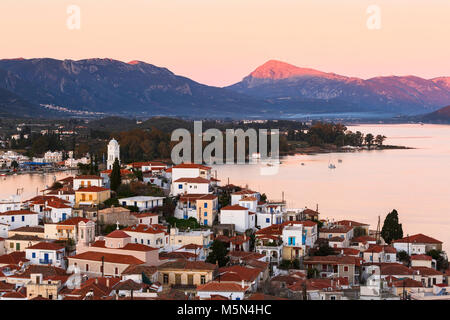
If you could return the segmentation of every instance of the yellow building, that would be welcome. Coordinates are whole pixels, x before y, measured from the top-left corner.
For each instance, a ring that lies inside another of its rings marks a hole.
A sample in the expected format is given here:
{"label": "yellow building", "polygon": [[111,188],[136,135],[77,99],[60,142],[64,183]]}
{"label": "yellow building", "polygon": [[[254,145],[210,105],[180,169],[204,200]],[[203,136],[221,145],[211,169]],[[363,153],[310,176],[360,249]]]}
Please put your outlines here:
{"label": "yellow building", "polygon": [[218,211],[218,200],[217,196],[211,194],[207,194],[196,200],[197,214],[198,214],[197,219],[201,225],[205,225],[212,226],[216,218]]}
{"label": "yellow building", "polygon": [[203,284],[212,281],[218,269],[217,265],[208,263],[201,261],[192,261],[180,259],[180,260],[168,262],[163,264],[158,267],[159,281],[165,287],[182,287],[195,289],[195,286]]}
{"label": "yellow building", "polygon": [[43,280],[43,274],[31,274],[31,281],[26,284],[27,299],[32,299],[39,296],[45,298],[52,300],[58,300],[58,291],[61,287],[61,280]]}
{"label": "yellow building", "polygon": [[77,207],[80,205],[97,205],[104,202],[110,198],[110,189],[105,188],[96,186],[92,186],[80,189],[75,192],[75,202]]}

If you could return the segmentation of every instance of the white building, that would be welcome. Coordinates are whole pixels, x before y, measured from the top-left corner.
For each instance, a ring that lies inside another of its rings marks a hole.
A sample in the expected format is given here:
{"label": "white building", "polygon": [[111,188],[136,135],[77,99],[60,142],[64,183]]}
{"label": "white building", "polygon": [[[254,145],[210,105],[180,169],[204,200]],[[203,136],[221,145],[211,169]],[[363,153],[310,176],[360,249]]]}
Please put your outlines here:
{"label": "white building", "polygon": [[172,196],[176,196],[180,194],[207,194],[213,192],[210,188],[210,180],[205,179],[200,177],[194,178],[181,178],[173,181],[172,186]]}
{"label": "white building", "polygon": [[78,175],[80,176],[76,176],[73,180],[73,190],[77,191],[78,190],[82,188],[90,187],[92,186],[103,187],[103,178],[99,176],[93,175]]}
{"label": "white building", "polygon": [[56,266],[61,268],[65,268],[65,265],[63,257],[65,256],[65,248],[61,246],[52,243],[46,242],[40,242],[36,244],[25,249],[27,259],[30,260],[31,264],[38,265],[51,265]]}
{"label": "white building", "polygon": [[442,250],[442,242],[428,236],[421,234],[417,234],[415,235],[408,236],[401,239],[395,240],[392,243],[394,247],[397,251],[406,251],[409,255],[420,254],[425,254],[432,249],[437,250]]}
{"label": "white building", "polygon": [[33,212],[28,210],[16,210],[0,213],[0,224],[9,224],[9,230],[16,229],[20,227],[29,226],[38,226],[38,213]]}
{"label": "white building", "polygon": [[220,224],[235,224],[235,231],[243,233],[249,229],[255,229],[255,213],[250,211],[246,208],[236,204],[237,205],[230,205],[222,208],[220,212]]}
{"label": "white building", "polygon": [[112,139],[109,143],[107,149],[108,154],[107,157],[107,168],[108,170],[112,170],[115,160],[118,159],[120,164],[120,146],[118,142],[114,139]]}
{"label": "white building", "polygon": [[139,208],[139,211],[143,211],[151,209],[157,207],[162,206],[164,201],[164,197],[142,196],[134,196],[136,197],[123,198],[119,199],[119,203],[123,206],[134,206]]}
{"label": "white building", "polygon": [[44,154],[44,162],[46,163],[50,163],[61,162],[63,158],[63,156],[62,152],[54,151],[56,152],[48,151]]}
{"label": "white building", "polygon": [[22,209],[22,204],[20,196],[12,196],[8,199],[0,200],[0,212],[10,211],[14,210],[18,210]]}
{"label": "white building", "polygon": [[140,224],[131,226],[130,226],[122,230],[128,234],[131,238],[131,242],[135,243],[142,244],[153,247],[162,248],[167,245],[169,245],[169,234],[166,232],[164,227],[160,225],[150,225]]}

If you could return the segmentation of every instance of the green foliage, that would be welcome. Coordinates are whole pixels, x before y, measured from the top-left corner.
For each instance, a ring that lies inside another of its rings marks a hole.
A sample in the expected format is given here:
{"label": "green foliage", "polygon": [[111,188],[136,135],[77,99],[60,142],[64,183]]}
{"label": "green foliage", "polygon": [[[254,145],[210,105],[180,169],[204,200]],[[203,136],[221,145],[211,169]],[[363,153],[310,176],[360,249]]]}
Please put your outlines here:
{"label": "green foliage", "polygon": [[55,181],[57,182],[54,182],[50,188],[52,190],[57,190],[63,187],[63,185],[59,182]]}
{"label": "green foliage", "polygon": [[137,169],[133,169],[133,173],[134,175],[138,180],[139,181],[143,181],[143,174],[141,170]]}
{"label": "green foliage", "polygon": [[319,270],[318,270],[315,268],[308,268],[307,271],[307,278],[309,279],[313,278],[317,278],[319,275]]}
{"label": "green foliage", "polygon": [[119,186],[121,185],[121,176],[119,160],[117,159],[115,159],[113,166],[112,171],[110,175],[110,184],[111,190],[117,191]]}
{"label": "green foliage", "polygon": [[214,264],[216,264],[217,261],[220,268],[224,266],[228,263],[229,259],[227,256],[228,251],[224,243],[218,240],[214,240],[210,248],[210,252],[207,258],[206,257],[206,262]]}
{"label": "green foliage", "polygon": [[405,264],[409,264],[411,259],[410,258],[410,257],[406,251],[399,251],[397,254],[397,258],[399,261],[404,263]]}
{"label": "green foliage", "polygon": [[174,217],[168,217],[167,220],[171,227],[176,227],[181,230],[184,230],[188,228],[193,229],[197,229],[201,228],[201,226],[195,218],[191,217],[188,219],[178,219]]}
{"label": "green foliage", "polygon": [[390,244],[393,240],[395,240],[403,238],[403,235],[402,224],[399,223],[398,214],[398,212],[394,209],[393,211],[386,216],[381,232],[381,235],[386,243]]}
{"label": "green foliage", "polygon": [[299,269],[300,267],[300,263],[298,259],[291,260],[283,259],[279,264],[279,268],[284,270],[293,269]]}
{"label": "green foliage", "polygon": [[107,199],[107,200],[103,202],[106,208],[107,206],[108,208],[114,205],[116,207],[120,206],[119,202],[117,198],[111,198]]}
{"label": "green foliage", "polygon": [[435,259],[437,264],[436,267],[437,270],[443,271],[448,269],[449,265],[448,258],[447,260],[445,252],[438,250],[433,249],[433,250],[428,251],[426,254],[432,257],[432,259]]}
{"label": "green foliage", "polygon": [[139,208],[136,206],[126,206],[126,208],[130,210],[132,212],[139,212]]}
{"label": "green foliage", "polygon": [[324,242],[325,243],[321,243],[318,249],[311,254],[311,255],[316,256],[323,256],[336,255],[336,252],[330,247],[328,243]]}
{"label": "green foliage", "polygon": [[220,193],[218,197],[218,201],[219,205],[221,208],[229,205],[230,203],[231,205],[231,195],[227,192],[223,193]]}
{"label": "green foliage", "polygon": [[382,135],[377,135],[375,138],[375,142],[378,146],[382,146],[384,141],[386,138],[386,136]]}
{"label": "green foliage", "polygon": [[374,136],[373,135],[369,133],[369,134],[366,135],[364,139],[364,140],[366,143],[369,149],[370,149],[370,148],[372,145],[374,140]]}
{"label": "green foliage", "polygon": [[265,193],[263,193],[260,197],[260,201],[265,202],[267,201],[267,197]]}

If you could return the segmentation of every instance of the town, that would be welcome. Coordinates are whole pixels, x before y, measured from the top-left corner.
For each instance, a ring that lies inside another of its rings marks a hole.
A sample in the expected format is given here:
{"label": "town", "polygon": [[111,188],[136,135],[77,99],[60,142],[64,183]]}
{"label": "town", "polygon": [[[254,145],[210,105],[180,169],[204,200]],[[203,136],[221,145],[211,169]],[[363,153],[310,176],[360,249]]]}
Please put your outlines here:
{"label": "town", "polygon": [[76,160],[72,154],[64,161],[61,152],[47,151],[42,159],[30,159],[16,152],[8,151],[1,156],[4,166],[18,168],[57,164],[71,169],[74,174],[42,188],[35,197],[24,198],[18,193],[0,201],[0,300],[433,300],[450,299],[450,270],[442,241],[425,234],[406,234],[399,222],[399,214],[395,209],[387,215],[383,225],[374,226],[351,220],[324,219],[318,207],[288,208],[286,199],[269,199],[265,194],[251,190],[248,186],[239,186],[217,179],[217,172],[202,164],[182,163],[174,166],[160,161],[122,163],[119,142],[113,139],[108,142],[106,163],[95,163],[89,155]]}

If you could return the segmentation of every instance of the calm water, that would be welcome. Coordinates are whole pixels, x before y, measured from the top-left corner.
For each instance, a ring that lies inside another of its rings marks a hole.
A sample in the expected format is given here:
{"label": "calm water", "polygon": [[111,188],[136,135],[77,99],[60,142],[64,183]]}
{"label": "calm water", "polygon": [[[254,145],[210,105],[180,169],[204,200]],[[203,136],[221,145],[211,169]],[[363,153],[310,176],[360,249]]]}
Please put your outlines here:
{"label": "calm water", "polygon": [[[364,133],[383,134],[387,136],[386,144],[403,145],[416,148],[411,150],[364,151],[351,153],[344,153],[291,156],[283,159],[277,175],[269,176],[260,175],[260,165],[231,165],[215,166],[218,177],[225,184],[228,177],[233,184],[249,187],[257,191],[266,193],[270,198],[281,199],[283,190],[289,207],[298,208],[307,206],[314,209],[318,203],[322,218],[349,219],[372,224],[370,229],[376,229],[378,216],[381,215],[381,226],[387,213],[395,208],[399,213],[400,221],[403,225],[404,234],[423,233],[441,240],[448,252],[450,245],[450,126],[430,125],[365,125],[348,128],[353,131],[359,130]],[[332,170],[327,167],[330,162],[336,165],[336,169]],[[342,159],[342,163],[338,163],[338,159]]]}
{"label": "calm water", "polygon": [[[394,208],[398,210],[405,235],[421,232],[445,242],[444,247],[450,251],[450,126],[430,125],[365,125],[348,128],[353,131],[359,130],[366,133],[387,135],[387,144],[403,145],[417,148],[410,150],[365,151],[348,153],[291,156],[283,159],[276,175],[266,176],[260,174],[260,165],[225,165],[213,167],[224,185],[229,177],[231,183],[243,186],[265,193],[272,199],[281,199],[283,190],[289,207],[298,208],[306,206],[314,209],[318,203],[322,218],[350,219],[371,224],[371,229],[376,229],[377,219],[380,214],[382,223],[386,214]],[[23,188],[24,199],[36,195],[36,191],[51,185],[55,176],[60,179],[70,175],[69,171],[46,175],[25,175],[11,176],[0,180],[0,200],[16,193],[17,188]],[[330,162],[336,165],[336,170],[327,169]]]}

